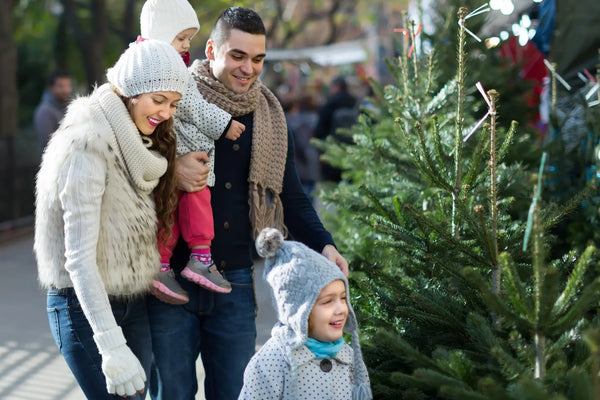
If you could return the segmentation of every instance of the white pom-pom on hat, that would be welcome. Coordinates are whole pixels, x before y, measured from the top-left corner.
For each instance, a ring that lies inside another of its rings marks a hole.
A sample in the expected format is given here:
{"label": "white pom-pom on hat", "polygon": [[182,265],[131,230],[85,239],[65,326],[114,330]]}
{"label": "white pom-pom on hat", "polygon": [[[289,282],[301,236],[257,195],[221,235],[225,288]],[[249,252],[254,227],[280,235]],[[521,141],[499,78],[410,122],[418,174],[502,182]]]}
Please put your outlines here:
{"label": "white pom-pom on hat", "polygon": [[284,240],[282,233],[278,230],[273,228],[264,228],[260,233],[257,239],[255,245],[258,253],[261,257],[266,258],[274,257],[277,251],[281,246]]}

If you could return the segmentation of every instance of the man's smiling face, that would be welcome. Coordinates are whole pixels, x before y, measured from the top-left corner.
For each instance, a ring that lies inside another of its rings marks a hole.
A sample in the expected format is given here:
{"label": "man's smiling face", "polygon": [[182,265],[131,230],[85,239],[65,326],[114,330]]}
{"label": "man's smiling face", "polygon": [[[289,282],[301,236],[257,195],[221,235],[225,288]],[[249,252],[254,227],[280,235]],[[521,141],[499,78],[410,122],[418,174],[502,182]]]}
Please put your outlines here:
{"label": "man's smiling face", "polygon": [[251,34],[237,29],[232,29],[229,34],[229,38],[219,46],[211,40],[207,41],[206,54],[210,62],[211,71],[215,78],[229,89],[238,94],[247,92],[251,86],[258,78],[262,70],[265,56],[266,39],[264,35]]}

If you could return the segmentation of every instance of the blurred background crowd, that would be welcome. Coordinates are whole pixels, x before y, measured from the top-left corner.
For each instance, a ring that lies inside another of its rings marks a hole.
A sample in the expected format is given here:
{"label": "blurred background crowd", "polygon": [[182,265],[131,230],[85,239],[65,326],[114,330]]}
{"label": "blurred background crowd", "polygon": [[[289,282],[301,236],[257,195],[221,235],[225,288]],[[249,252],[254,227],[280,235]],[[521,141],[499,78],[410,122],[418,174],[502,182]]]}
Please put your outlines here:
{"label": "blurred background crowd", "polygon": [[[354,123],[361,107],[367,106],[373,99],[369,78],[383,84],[392,79],[386,63],[397,58],[406,39],[405,20],[409,18],[419,23],[419,38],[424,49],[436,42],[451,42],[454,38],[435,37],[447,31],[448,15],[462,5],[475,9],[483,4],[492,8],[471,28],[482,42],[476,53],[496,64],[496,69],[487,70],[489,80],[504,87],[506,93],[524,99],[527,109],[507,105],[505,111],[521,110],[511,115],[513,119],[523,116],[536,128],[543,139],[548,117],[537,107],[544,102],[544,85],[548,86],[548,70],[542,60],[552,52],[560,73],[575,88],[583,86],[595,73],[600,36],[594,33],[599,14],[597,1],[542,0],[493,0],[488,2],[445,0],[396,0],[392,1],[334,0],[323,1],[265,0],[261,1],[235,1],[235,5],[252,7],[260,13],[267,25],[267,56],[262,80],[276,93],[284,107],[298,144],[297,163],[308,193],[319,180],[340,180],[339,172],[320,161],[318,151],[309,143],[312,137],[322,138]],[[40,155],[48,136],[53,132],[70,97],[90,92],[94,85],[102,83],[105,70],[140,32],[137,19],[143,0],[3,0],[0,6],[0,158],[0,173],[3,189],[0,193],[0,233],[31,222],[33,210],[33,182]],[[192,44],[192,57],[202,57],[205,39],[218,12],[233,3],[217,0],[205,1],[191,0],[201,23],[200,31]],[[454,73],[454,47],[449,45],[447,74]],[[502,65],[516,68],[517,75],[502,74]]]}

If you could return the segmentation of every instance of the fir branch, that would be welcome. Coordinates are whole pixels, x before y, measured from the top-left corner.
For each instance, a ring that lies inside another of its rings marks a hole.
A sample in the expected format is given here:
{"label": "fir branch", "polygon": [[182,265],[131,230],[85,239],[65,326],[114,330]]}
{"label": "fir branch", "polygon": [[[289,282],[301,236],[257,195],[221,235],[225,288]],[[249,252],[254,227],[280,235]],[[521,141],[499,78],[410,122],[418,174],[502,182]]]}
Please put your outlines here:
{"label": "fir branch", "polygon": [[464,7],[460,7],[458,14],[459,19],[458,42],[458,62],[457,85],[458,90],[457,99],[457,109],[455,126],[454,149],[454,186],[453,197],[452,220],[452,232],[455,237],[458,233],[458,224],[456,212],[456,196],[461,191],[462,167],[462,157],[464,106],[465,91],[464,84],[464,78],[466,63],[465,40],[465,18],[468,10]]}
{"label": "fir branch", "polygon": [[394,335],[388,331],[379,330],[376,335],[377,342],[384,344],[387,351],[391,354],[395,354],[410,365],[420,366],[426,368],[439,369],[439,368],[435,361],[421,353],[418,349],[398,335]]}
{"label": "fir branch", "polygon": [[572,197],[564,204],[560,207],[557,207],[552,213],[544,214],[544,228],[547,230],[559,224],[564,218],[573,213],[581,206],[582,202],[598,192],[597,191],[596,181],[592,181],[588,182],[583,189]]}
{"label": "fir branch", "polygon": [[543,282],[545,271],[544,244],[542,239],[543,235],[543,231],[539,219],[539,213],[537,203],[533,202],[532,205],[533,209],[532,220],[533,241],[532,252],[532,264],[534,275],[534,308],[535,320],[539,322],[541,307]]}
{"label": "fir branch", "polygon": [[513,306],[517,311],[519,313],[527,317],[532,323],[533,321],[532,307],[527,303],[527,297],[524,286],[520,279],[516,266],[509,253],[504,252],[499,255],[499,261],[505,273],[505,277],[504,281],[506,285],[505,289]]}
{"label": "fir branch", "polygon": [[381,215],[374,215],[370,218],[376,222],[371,224],[379,231],[390,234],[402,241],[402,242],[422,251],[426,249],[426,245],[424,244],[424,240],[410,233],[410,232]]}
{"label": "fir branch", "polygon": [[421,154],[425,161],[428,168],[426,170],[429,177],[432,181],[436,183],[440,187],[451,193],[453,189],[451,185],[443,180],[443,176],[439,173],[435,167],[428,150],[422,128],[422,126],[419,122],[415,122],[414,128],[416,131],[419,139],[419,143],[421,147]]}
{"label": "fir branch", "polygon": [[441,150],[441,146],[442,142],[440,132],[440,128],[438,122],[438,116],[433,114],[432,118],[433,140],[434,151],[435,157],[438,162],[439,166],[442,171],[443,175],[448,176],[447,171],[445,165],[443,154]]}
{"label": "fir branch", "polygon": [[589,284],[585,288],[582,293],[566,313],[553,324],[547,327],[546,330],[549,335],[566,331],[576,325],[581,318],[582,314],[596,304],[600,298],[600,277],[595,279]]}
{"label": "fir branch", "polygon": [[521,362],[500,346],[498,345],[491,348],[490,353],[494,358],[500,367],[503,375],[508,381],[512,381],[518,378],[527,372],[528,368],[521,363]]}
{"label": "fir branch", "polygon": [[460,323],[456,325],[449,324],[446,319],[439,315],[428,312],[415,309],[413,305],[409,307],[398,307],[395,309],[398,313],[398,316],[403,316],[408,319],[412,321],[418,322],[420,324],[426,324],[433,327],[433,326],[438,327],[441,329],[444,327],[453,328],[460,325]]}
{"label": "fir branch", "polygon": [[481,229],[482,234],[485,245],[489,258],[492,269],[497,263],[497,259],[494,253],[494,249],[492,245],[491,239],[488,233],[483,215],[483,207],[479,205],[474,207],[474,210],[478,218],[479,225]]}
{"label": "fir branch", "polygon": [[502,145],[498,151],[497,157],[498,163],[501,163],[504,159],[513,141],[516,130],[519,124],[518,122],[513,120],[508,131],[504,141],[503,141]]}
{"label": "fir branch", "polygon": [[473,251],[472,247],[464,244],[459,240],[444,230],[437,224],[430,220],[426,217],[412,208],[411,206],[405,204],[405,209],[410,212],[414,219],[419,223],[427,227],[438,234],[442,240],[444,240],[448,246],[454,246],[455,249],[474,260],[478,265],[488,265],[488,260]]}
{"label": "fir branch", "polygon": [[472,284],[479,289],[481,295],[485,301],[485,303],[491,312],[496,312],[501,316],[511,321],[521,329],[527,331],[531,331],[533,327],[530,321],[525,319],[508,309],[499,296],[491,291],[481,275],[472,267],[467,267],[462,270],[463,276]]}
{"label": "fir branch", "polygon": [[414,376],[410,375],[400,372],[395,372],[391,374],[390,379],[393,383],[399,386],[406,388],[419,388],[423,390],[431,389],[427,385],[419,379],[415,378]]}
{"label": "fir branch", "polygon": [[571,398],[579,400],[598,400],[598,396],[594,393],[599,393],[597,388],[593,387],[597,385],[598,377],[594,378],[597,374],[592,374],[592,382],[590,382],[590,374],[587,370],[576,369],[569,371],[570,388],[572,396]]}
{"label": "fir branch", "polygon": [[498,229],[498,195],[497,182],[496,178],[497,174],[496,143],[496,120],[497,116],[496,103],[499,95],[497,91],[492,89],[487,92],[490,102],[490,163],[490,212],[491,236],[490,247],[492,254],[492,287],[496,294],[500,292],[501,269],[497,263],[498,255],[498,237],[497,233]]}
{"label": "fir branch", "polygon": [[402,206],[400,198],[398,196],[394,196],[393,201],[393,205],[396,218],[396,219],[400,225],[404,225],[405,223],[404,217],[401,211],[402,210]]}
{"label": "fir branch", "polygon": [[557,270],[554,266],[550,265],[546,267],[546,268],[542,284],[540,303],[540,311],[538,319],[536,322],[538,327],[543,328],[553,321],[551,317],[553,308],[558,296],[560,277]]}
{"label": "fir branch", "polygon": [[460,388],[464,388],[465,384],[462,380],[452,377],[445,373],[430,369],[418,368],[413,372],[413,376],[418,379],[428,384],[432,388],[439,389],[443,387],[450,386]]}
{"label": "fir branch", "polygon": [[585,273],[590,265],[592,257],[596,254],[596,248],[593,246],[588,246],[580,256],[569,276],[565,287],[562,293],[554,304],[554,307],[552,311],[553,315],[558,316],[562,315],[565,311],[566,307],[568,307],[583,283]]}
{"label": "fir branch", "polygon": [[488,400],[507,400],[507,395],[506,391],[497,381],[490,377],[485,377],[479,380],[478,386],[486,395]]}
{"label": "fir branch", "polygon": [[392,222],[398,222],[394,218],[394,216],[388,213],[379,200],[375,194],[363,184],[359,185],[359,189],[365,194],[375,207],[379,214],[388,220]]}
{"label": "fir branch", "polygon": [[581,331],[584,324],[581,319],[576,325],[573,330],[569,330],[563,333],[552,343],[547,346],[547,355],[549,363],[551,365],[552,357],[556,358],[556,355],[559,355],[559,357],[563,357],[565,353],[565,349],[570,346],[575,342],[581,339]]}
{"label": "fir branch", "polygon": [[[433,49],[432,49],[429,54],[429,59],[427,65],[427,77],[425,90],[424,94],[429,94],[433,80],[434,73],[433,69],[434,65],[434,54],[435,50]],[[421,47],[423,43],[423,39],[421,42]]]}
{"label": "fir branch", "polygon": [[[432,179],[436,178],[431,175],[427,168],[420,160],[419,154],[415,148],[411,145],[406,132],[402,129],[399,129],[405,141],[406,147],[411,155],[411,159],[413,164],[421,173],[424,177],[428,177],[434,181],[432,183],[436,182]],[[441,181],[438,185],[443,183]]]}
{"label": "fir branch", "polygon": [[448,399],[463,400],[490,400],[490,397],[482,395],[470,389],[461,388],[445,385],[440,388],[439,393]]}
{"label": "fir branch", "polygon": [[[385,58],[384,61],[388,70],[393,76],[398,77],[397,80],[398,80],[402,73],[398,64],[393,63],[390,59]],[[388,96],[383,96],[380,98],[385,98]]]}
{"label": "fir branch", "polygon": [[[456,312],[456,310],[448,306],[453,303],[452,299],[448,299],[439,293],[435,292],[430,294],[425,292],[426,296],[417,292],[411,295],[413,302],[431,315],[437,316],[439,321],[435,322],[440,326],[444,325],[452,329],[453,331],[459,329],[463,324],[462,318],[458,318],[462,315]],[[433,296],[438,295],[438,300]]]}
{"label": "fir branch", "polygon": [[471,162],[470,167],[464,179],[463,192],[466,190],[471,189],[475,180],[478,176],[478,171],[480,167],[480,164],[484,154],[488,136],[489,129],[489,125],[486,124],[483,129],[483,134],[480,138],[476,148],[473,152],[473,157]]}
{"label": "fir branch", "polygon": [[413,50],[412,54],[414,75],[413,77],[415,82],[418,82],[418,70],[417,61],[416,42],[416,35],[415,24],[414,20],[410,20],[409,23],[410,29],[409,27],[410,38],[412,43],[411,44]]}
{"label": "fir branch", "polygon": [[[407,49],[403,48],[403,50],[399,59],[399,64],[401,73],[402,83],[404,88],[404,92],[407,96],[409,94],[408,81],[409,81],[408,66],[408,54]],[[406,11],[402,11],[403,14],[404,26],[408,28],[408,20]],[[405,46],[409,42],[404,41]]]}

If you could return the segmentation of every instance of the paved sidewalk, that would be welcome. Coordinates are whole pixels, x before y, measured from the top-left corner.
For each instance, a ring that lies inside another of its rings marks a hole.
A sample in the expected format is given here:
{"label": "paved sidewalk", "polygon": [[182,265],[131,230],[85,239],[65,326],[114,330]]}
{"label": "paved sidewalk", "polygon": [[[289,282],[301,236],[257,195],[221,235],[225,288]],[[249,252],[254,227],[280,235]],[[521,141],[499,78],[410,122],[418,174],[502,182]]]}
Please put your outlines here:
{"label": "paved sidewalk", "polygon": [[[0,242],[0,400],[85,400],[84,396],[55,345],[48,327],[45,302],[45,293],[38,287],[35,260],[32,252],[33,238],[31,233],[11,240]],[[269,338],[271,328],[275,320],[275,313],[272,306],[268,287],[262,279],[262,262],[255,265],[255,279],[259,311],[257,319],[257,349]],[[197,400],[204,399],[202,388],[203,371],[200,361],[198,364],[200,393],[196,396]]]}

